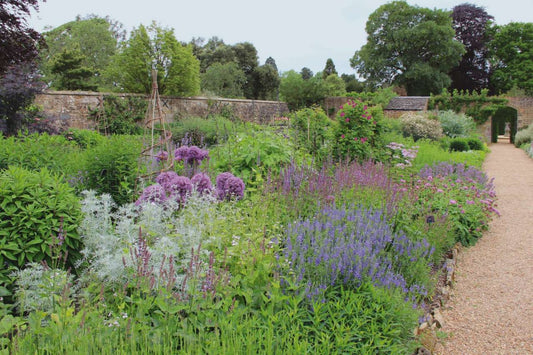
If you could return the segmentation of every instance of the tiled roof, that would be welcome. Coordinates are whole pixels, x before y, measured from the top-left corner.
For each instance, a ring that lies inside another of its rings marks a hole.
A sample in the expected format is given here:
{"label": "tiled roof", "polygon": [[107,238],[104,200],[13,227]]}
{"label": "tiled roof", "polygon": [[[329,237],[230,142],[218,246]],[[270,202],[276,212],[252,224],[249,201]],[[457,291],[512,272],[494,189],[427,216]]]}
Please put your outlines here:
{"label": "tiled roof", "polygon": [[390,100],[389,105],[384,109],[387,110],[412,111],[425,111],[427,108],[429,97],[427,96],[399,96]]}

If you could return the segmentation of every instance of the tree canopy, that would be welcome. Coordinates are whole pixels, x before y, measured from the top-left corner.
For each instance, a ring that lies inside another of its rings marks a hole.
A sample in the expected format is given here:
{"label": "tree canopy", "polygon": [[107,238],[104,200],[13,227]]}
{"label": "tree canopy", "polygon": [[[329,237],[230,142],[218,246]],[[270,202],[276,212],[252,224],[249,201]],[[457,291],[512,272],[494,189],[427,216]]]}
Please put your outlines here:
{"label": "tree canopy", "polygon": [[65,75],[56,69],[54,73],[52,69],[59,57],[68,53],[78,53],[81,59],[79,66],[91,71],[92,75],[86,78],[88,86],[95,88],[105,88],[110,86],[110,82],[105,82],[103,74],[109,65],[112,57],[115,53],[119,42],[124,40],[124,35],[121,24],[108,18],[103,18],[92,15],[85,18],[78,17],[75,21],[68,22],[43,34],[48,48],[41,51],[41,70],[43,74],[43,78],[52,88],[61,89],[61,85],[58,81],[64,80]]}
{"label": "tree canopy", "polygon": [[377,86],[397,85],[405,87],[409,95],[426,95],[430,93],[437,93],[450,85],[451,81],[448,73],[452,67],[458,64],[464,51],[463,45],[454,39],[455,34],[452,25],[452,21],[449,12],[437,9],[433,10],[409,5],[404,1],[394,1],[380,7],[371,14],[366,24],[367,42],[351,59],[351,65],[364,79]]}
{"label": "tree canopy", "polygon": [[493,69],[493,73],[491,77],[491,84],[495,93],[503,93],[515,87],[524,90],[526,94],[533,95],[533,23],[518,23],[514,22],[503,26],[496,26],[494,30],[494,38],[490,43],[490,47]]}
{"label": "tree canopy", "polygon": [[141,25],[132,31],[128,40],[124,42],[113,58],[106,75],[114,80],[116,90],[135,93],[147,93],[151,92],[152,82],[151,75],[152,69],[156,69],[158,73],[157,81],[160,93],[164,95],[189,96],[198,94],[200,89],[200,68],[198,59],[192,54],[192,46],[184,46],[177,41],[173,30],[160,27],[155,22],[148,27]]}
{"label": "tree canopy", "polygon": [[39,45],[42,44],[42,37],[38,32],[28,27],[26,23],[26,16],[29,16],[32,8],[38,10],[39,4],[39,0],[11,0],[9,1],[0,1],[0,74],[5,73],[9,67],[15,65],[23,63],[31,62],[37,58]]}
{"label": "tree canopy", "polygon": [[470,92],[475,91],[479,92],[489,86],[490,70],[488,50],[488,43],[490,40],[489,32],[493,17],[486,12],[484,8],[469,4],[462,4],[454,7],[452,12],[453,26],[456,34],[455,38],[464,45],[466,51],[463,55],[459,64],[453,68],[449,73],[452,81],[450,89],[465,90]]}

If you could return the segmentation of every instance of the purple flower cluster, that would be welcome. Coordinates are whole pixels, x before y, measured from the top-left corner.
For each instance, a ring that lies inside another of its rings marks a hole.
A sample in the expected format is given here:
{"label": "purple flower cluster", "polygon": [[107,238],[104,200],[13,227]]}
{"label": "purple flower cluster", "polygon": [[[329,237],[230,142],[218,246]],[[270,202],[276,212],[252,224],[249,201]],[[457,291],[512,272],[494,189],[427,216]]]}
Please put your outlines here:
{"label": "purple flower cluster", "polygon": [[174,159],[177,161],[182,161],[188,164],[200,164],[203,160],[208,159],[209,152],[196,146],[185,146],[185,145],[176,149],[174,153]]}
{"label": "purple flower cluster", "polygon": [[219,200],[224,200],[239,199],[243,198],[244,194],[245,185],[243,181],[229,172],[225,172],[218,175],[216,179],[216,195]]}
{"label": "purple flower cluster", "polygon": [[400,186],[389,177],[387,168],[382,164],[376,163],[370,159],[361,163],[354,162],[342,163],[332,166],[328,163],[324,164],[320,170],[305,165],[297,166],[293,161],[281,171],[279,180],[275,181],[270,187],[271,191],[278,191],[295,201],[300,197],[311,196],[320,202],[326,202],[330,201],[332,196],[336,196],[346,190],[361,187],[379,190],[386,198],[387,211],[392,212],[403,194]]}
{"label": "purple flower cluster", "polygon": [[137,205],[148,202],[153,203],[163,203],[168,200],[172,200],[180,203],[184,203],[193,190],[193,182],[189,178],[179,175],[172,171],[163,172],[158,175],[155,180],[156,184],[149,186],[143,190],[141,195],[135,204]]}
{"label": "purple flower cluster", "polygon": [[312,218],[289,225],[281,257],[288,263],[289,267],[283,272],[287,276],[294,273],[297,285],[305,287],[304,292],[310,299],[329,286],[343,285],[357,287],[363,282],[371,282],[376,285],[399,288],[409,296],[425,296],[425,289],[418,285],[408,285],[401,272],[406,266],[405,264],[419,261],[426,262],[433,251],[427,241],[413,242],[403,234],[394,233],[388,223],[385,213],[381,210],[359,208],[342,209],[325,208]]}
{"label": "purple flower cluster", "polygon": [[160,173],[155,180],[156,184],[146,187],[137,201],[136,205],[143,203],[163,203],[168,200],[184,203],[187,199],[194,189],[200,194],[209,194],[214,193],[219,200],[230,200],[234,199],[238,200],[244,197],[245,183],[239,178],[228,172],[219,174],[216,179],[216,189],[214,190],[210,179],[208,175],[204,173],[197,173],[190,179],[187,177],[179,175],[172,171]]}
{"label": "purple flower cluster", "polygon": [[210,193],[212,190],[212,184],[210,179],[208,175],[204,173],[198,173],[192,177],[191,181],[197,191],[201,194]]}

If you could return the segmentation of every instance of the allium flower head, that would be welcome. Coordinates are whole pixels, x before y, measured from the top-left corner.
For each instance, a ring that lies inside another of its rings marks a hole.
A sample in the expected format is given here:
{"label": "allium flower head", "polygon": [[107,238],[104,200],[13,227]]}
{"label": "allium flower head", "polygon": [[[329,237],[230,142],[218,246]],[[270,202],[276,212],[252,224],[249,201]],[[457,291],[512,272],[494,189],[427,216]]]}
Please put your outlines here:
{"label": "allium flower head", "polygon": [[166,200],[166,196],[165,189],[159,184],[155,184],[145,188],[139,198],[134,204],[138,206],[143,203],[162,203]]}
{"label": "allium flower head", "polygon": [[192,177],[191,181],[196,190],[201,194],[210,192],[212,189],[212,184],[210,179],[208,175],[204,173],[198,173]]}
{"label": "allium flower head", "polygon": [[169,198],[174,199],[179,202],[182,203],[186,201],[187,197],[192,191],[193,186],[191,180],[187,177],[182,176],[178,176],[172,180],[172,184],[167,191],[170,193]]}
{"label": "allium flower head", "polygon": [[177,161],[183,161],[187,159],[188,157],[189,146],[181,146],[174,151],[174,159]]}
{"label": "allium flower head", "polygon": [[244,192],[245,186],[243,181],[239,178],[228,172],[226,172],[218,175],[216,179],[216,194],[218,199],[223,200],[228,200],[233,198],[240,199],[244,196]]}
{"label": "allium flower head", "polygon": [[166,191],[170,191],[171,187],[174,183],[174,180],[179,177],[178,176],[175,172],[171,171],[167,171],[169,172],[163,172],[158,175],[155,179],[156,183],[160,184]]}
{"label": "allium flower head", "polygon": [[188,164],[199,163],[208,157],[208,151],[200,148],[196,146],[190,146],[188,150],[188,155],[187,160]]}

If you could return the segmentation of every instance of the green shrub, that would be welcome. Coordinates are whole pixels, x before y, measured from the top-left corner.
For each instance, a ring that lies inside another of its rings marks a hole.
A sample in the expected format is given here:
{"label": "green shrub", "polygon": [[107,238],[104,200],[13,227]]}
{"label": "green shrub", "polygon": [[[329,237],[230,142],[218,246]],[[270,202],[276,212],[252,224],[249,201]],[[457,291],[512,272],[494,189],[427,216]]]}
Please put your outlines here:
{"label": "green shrub", "polygon": [[443,132],[447,136],[452,138],[461,137],[465,137],[474,132],[476,127],[474,120],[470,117],[462,113],[456,113],[450,110],[446,111],[439,111],[438,116]]}
{"label": "green shrub", "polygon": [[72,128],[63,133],[63,135],[67,140],[75,142],[80,148],[85,149],[96,145],[103,142],[104,138],[99,132],[91,130],[83,129],[74,129]]}
{"label": "green shrub", "polygon": [[75,260],[80,256],[81,242],[77,229],[81,221],[81,215],[80,204],[71,187],[62,181],[61,177],[51,174],[48,170],[44,169],[39,172],[33,172],[17,167],[11,167],[0,174],[0,264],[2,268],[0,272],[0,286],[9,285],[11,281],[10,274],[14,271],[23,267],[28,263],[45,261],[51,265],[59,252],[68,254],[66,266],[73,267]]}
{"label": "green shrub", "polygon": [[330,142],[331,136],[330,129],[332,122],[323,110],[322,108],[304,108],[291,115],[291,128],[293,129],[296,142],[298,146],[305,149],[311,154],[319,157],[326,158],[328,154],[327,146]]}
{"label": "green shrub", "polygon": [[67,173],[71,171],[71,166],[75,165],[76,159],[72,157],[79,152],[78,147],[61,135],[49,135],[45,133],[39,134],[35,133],[27,136],[23,135],[13,136],[5,138],[0,138],[0,170],[6,169],[10,166],[16,166],[23,167],[30,170],[38,170],[42,168],[46,168],[55,172]]}
{"label": "green shrub", "polygon": [[137,176],[139,172],[138,160],[140,156],[142,148],[142,143],[140,137],[136,136],[110,136],[100,144],[86,150],[84,156],[82,184],[78,189],[92,189],[99,193],[109,193],[117,204],[121,205],[131,201],[133,197],[132,192],[134,189]]}
{"label": "green shrub", "polygon": [[382,145],[381,138],[381,122],[383,119],[383,112],[380,106],[369,107],[365,102],[355,101],[348,101],[337,113],[338,124],[335,134],[335,140],[336,144],[334,148],[336,158],[343,160],[352,160],[363,161],[372,158],[376,158]]}
{"label": "green shrub", "polygon": [[520,147],[523,145],[533,142],[533,125],[531,125],[518,131],[516,134],[514,143],[516,147]]}
{"label": "green shrub", "polygon": [[425,139],[436,140],[440,139],[443,135],[442,129],[438,120],[429,118],[427,114],[419,113],[416,114],[412,113],[408,113],[401,116],[400,119],[402,126],[402,132],[405,137],[412,136],[415,142],[421,139]]}
{"label": "green shrub", "polygon": [[205,145],[209,146],[224,142],[238,131],[242,130],[239,124],[221,116],[216,116],[205,118],[197,117],[189,117],[177,119],[168,126],[172,134],[172,141],[179,146],[185,143],[188,145],[204,146]]}
{"label": "green shrub", "polygon": [[229,171],[244,180],[248,191],[252,191],[255,187],[260,185],[269,172],[276,175],[278,174],[282,166],[290,162],[294,150],[292,145],[289,140],[282,136],[268,131],[258,131],[232,137],[224,144],[211,151],[210,156],[213,162],[212,166],[215,170],[220,172]]}
{"label": "green shrub", "polygon": [[484,150],[484,145],[480,138],[474,137],[469,137],[471,138],[467,138],[467,142],[470,149],[471,150]]}
{"label": "green shrub", "polygon": [[462,152],[470,150],[470,148],[467,140],[462,138],[456,138],[452,140],[451,140],[449,144],[449,150],[453,152],[453,151]]}

